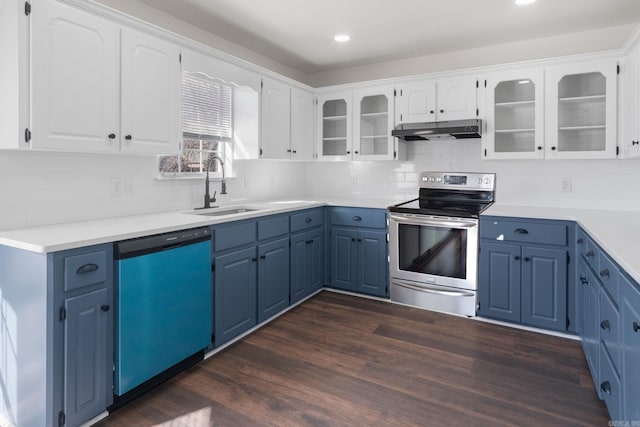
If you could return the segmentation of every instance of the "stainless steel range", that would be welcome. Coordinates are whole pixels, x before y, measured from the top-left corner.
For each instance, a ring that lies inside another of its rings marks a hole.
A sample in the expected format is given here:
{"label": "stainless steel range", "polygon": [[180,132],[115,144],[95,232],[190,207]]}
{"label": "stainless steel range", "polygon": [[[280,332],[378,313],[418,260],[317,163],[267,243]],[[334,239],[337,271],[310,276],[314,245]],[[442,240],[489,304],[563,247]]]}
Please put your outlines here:
{"label": "stainless steel range", "polygon": [[389,207],[391,300],[397,302],[433,310],[475,317],[477,301],[478,225],[480,213],[494,203],[496,174],[474,173],[423,172],[420,176],[419,198]]}

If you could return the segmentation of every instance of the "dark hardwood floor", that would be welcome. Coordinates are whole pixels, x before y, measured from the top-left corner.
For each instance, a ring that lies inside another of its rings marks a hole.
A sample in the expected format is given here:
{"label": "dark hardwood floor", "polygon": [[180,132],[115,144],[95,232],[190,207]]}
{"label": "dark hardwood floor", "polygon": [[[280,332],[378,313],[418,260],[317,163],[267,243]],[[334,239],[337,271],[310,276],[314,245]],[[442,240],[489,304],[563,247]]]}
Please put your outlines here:
{"label": "dark hardwood floor", "polygon": [[145,395],[111,414],[99,426],[255,426],[260,425],[289,426],[562,426],[606,426],[609,420],[604,405],[598,399],[579,342],[407,307],[329,292],[323,292],[231,347],[182,373]]}

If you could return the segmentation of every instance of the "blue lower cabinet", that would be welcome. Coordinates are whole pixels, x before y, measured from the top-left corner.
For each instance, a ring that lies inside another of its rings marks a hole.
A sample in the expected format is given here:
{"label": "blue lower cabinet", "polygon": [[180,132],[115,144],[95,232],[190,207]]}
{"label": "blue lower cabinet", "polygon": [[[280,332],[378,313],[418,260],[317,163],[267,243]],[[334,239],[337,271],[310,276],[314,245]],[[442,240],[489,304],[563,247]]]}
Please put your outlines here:
{"label": "blue lower cabinet", "polygon": [[567,326],[567,251],[563,250],[524,246],[522,250],[522,257],[521,322],[553,330],[566,330]]}
{"label": "blue lower cabinet", "polygon": [[621,274],[619,281],[620,301],[620,335],[622,355],[622,371],[621,376],[622,380],[623,410],[625,420],[632,421],[640,421],[640,287]]}
{"label": "blue lower cabinet", "polygon": [[295,234],[291,236],[290,295],[290,299],[292,304],[297,302],[321,288],[323,284],[322,276],[324,247],[323,230],[319,227],[318,229],[301,233]]}
{"label": "blue lower cabinet", "polygon": [[386,231],[366,230],[337,227],[332,227],[331,232],[331,286],[335,288],[383,297],[388,296],[388,271]]}
{"label": "blue lower cabinet", "polygon": [[257,256],[255,246],[214,257],[214,294],[215,308],[214,312],[215,338],[214,342],[216,347],[228,341],[256,325],[257,301]]}
{"label": "blue lower cabinet", "polygon": [[489,317],[510,321],[519,322],[521,318],[521,290],[520,279],[521,275],[520,246],[514,245],[494,243],[482,243],[479,261],[479,307],[478,314]]}
{"label": "blue lower cabinet", "polygon": [[257,294],[258,308],[257,321],[262,322],[285,308],[289,305],[289,238],[285,237],[275,241],[258,246],[258,283]]}

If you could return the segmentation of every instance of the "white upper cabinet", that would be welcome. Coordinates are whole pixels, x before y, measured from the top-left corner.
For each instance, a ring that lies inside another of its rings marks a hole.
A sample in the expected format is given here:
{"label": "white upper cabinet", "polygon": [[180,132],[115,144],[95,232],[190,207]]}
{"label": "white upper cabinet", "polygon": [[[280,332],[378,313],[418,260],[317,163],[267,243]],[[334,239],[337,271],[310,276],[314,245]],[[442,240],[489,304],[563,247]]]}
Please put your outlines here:
{"label": "white upper cabinet", "polygon": [[291,90],[290,86],[275,80],[264,78],[263,80],[261,108],[262,106],[261,125],[262,133],[261,158],[272,159],[289,159],[291,156],[291,137],[290,133],[291,127]]}
{"label": "white upper cabinet", "polygon": [[397,87],[396,110],[395,115],[397,123],[445,121],[476,118],[478,113],[477,108],[477,81],[475,77],[462,77],[460,78],[446,79],[435,81],[427,81],[402,84]]}
{"label": "white upper cabinet", "polygon": [[119,71],[119,51],[120,29],[118,25],[91,14],[55,1],[38,2],[38,12],[32,14],[31,62],[32,78],[31,147],[35,149],[102,152],[114,152],[119,150]]}
{"label": "white upper cabinet", "polygon": [[580,64],[550,68],[546,72],[546,135],[545,158],[587,159],[616,157],[616,133],[617,129],[616,114],[617,65],[615,61],[590,64]]}
{"label": "white upper cabinet", "polygon": [[540,159],[544,157],[544,88],[543,71],[539,68],[522,70],[491,74],[486,77],[486,133],[483,139],[483,158],[490,159]]}
{"label": "white upper cabinet", "polygon": [[149,35],[123,27],[122,32],[121,92],[122,96],[121,119],[122,132],[122,152],[155,154],[174,153],[178,151],[180,138],[181,90],[180,50],[176,45]]}
{"label": "white upper cabinet", "polygon": [[640,44],[638,44],[625,56],[621,71],[621,81],[622,87],[620,91],[622,98],[623,113],[622,128],[622,139],[623,154],[625,158],[640,157]]}
{"label": "white upper cabinet", "polygon": [[319,139],[318,158],[325,160],[350,160],[352,156],[352,92],[341,92],[337,93],[325,94],[318,96],[317,122],[318,126]]}
{"label": "white upper cabinet", "polygon": [[395,158],[394,139],[391,135],[394,123],[394,91],[392,87],[353,91],[354,121],[353,156],[354,160],[391,160]]}
{"label": "white upper cabinet", "polygon": [[312,160],[314,156],[314,131],[315,97],[313,93],[295,88],[291,88],[291,158],[295,160]]}

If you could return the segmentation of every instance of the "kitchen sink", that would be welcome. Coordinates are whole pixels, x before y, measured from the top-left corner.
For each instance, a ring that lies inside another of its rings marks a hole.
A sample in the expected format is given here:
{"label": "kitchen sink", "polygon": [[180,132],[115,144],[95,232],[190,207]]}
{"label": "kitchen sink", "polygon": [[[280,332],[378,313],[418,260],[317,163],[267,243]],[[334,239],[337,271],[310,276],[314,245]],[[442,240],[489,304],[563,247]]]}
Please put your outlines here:
{"label": "kitchen sink", "polygon": [[222,216],[238,214],[252,212],[261,210],[260,208],[248,207],[235,207],[217,208],[197,210],[195,210],[188,213],[205,216]]}

